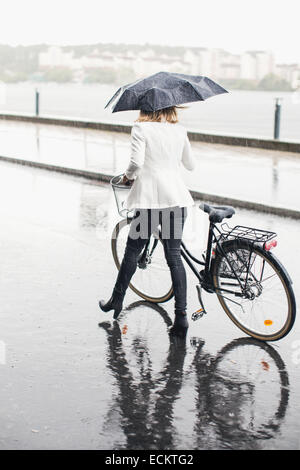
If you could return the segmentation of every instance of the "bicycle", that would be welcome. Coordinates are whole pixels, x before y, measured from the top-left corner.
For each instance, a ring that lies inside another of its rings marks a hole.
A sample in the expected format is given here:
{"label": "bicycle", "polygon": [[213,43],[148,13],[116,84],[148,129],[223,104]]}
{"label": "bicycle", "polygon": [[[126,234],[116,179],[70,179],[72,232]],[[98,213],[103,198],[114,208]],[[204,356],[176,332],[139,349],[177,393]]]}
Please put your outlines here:
{"label": "bicycle", "polygon": [[[296,315],[296,302],[291,279],[285,268],[271,251],[277,244],[275,232],[243,226],[230,227],[222,221],[235,215],[234,207],[227,206],[214,206],[203,203],[198,207],[208,214],[209,220],[207,247],[202,256],[202,260],[198,259],[189,251],[184,242],[181,243],[181,255],[198,280],[197,291],[200,309],[192,314],[192,320],[196,321],[207,313],[203,303],[201,289],[209,293],[215,293],[224,311],[237,327],[250,336],[263,341],[276,341],[286,336],[292,329]],[[159,228],[149,239],[139,258],[137,271],[129,287],[140,297],[150,302],[157,303],[167,302],[174,296],[169,269],[165,260]],[[119,270],[124,248],[122,241],[126,241],[132,217],[128,212],[126,217],[115,226],[112,236],[111,245],[114,262]],[[122,201],[117,191],[129,188],[119,184],[120,176],[111,179],[120,216],[125,217]],[[203,267],[200,272],[194,263]],[[219,229],[216,224],[221,224]]]}

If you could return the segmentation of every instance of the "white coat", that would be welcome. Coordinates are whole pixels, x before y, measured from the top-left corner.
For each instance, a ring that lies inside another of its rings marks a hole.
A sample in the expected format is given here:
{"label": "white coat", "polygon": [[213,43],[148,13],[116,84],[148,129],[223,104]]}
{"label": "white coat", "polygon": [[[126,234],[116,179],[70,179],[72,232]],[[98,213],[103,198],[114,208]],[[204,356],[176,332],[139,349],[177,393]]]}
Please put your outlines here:
{"label": "white coat", "polygon": [[146,122],[137,122],[133,125],[131,133],[131,153],[129,165],[125,173],[128,179],[135,179],[127,199],[125,202],[125,207],[130,210],[138,208],[164,208],[177,206],[182,207],[192,206],[194,202],[182,178],[180,171],[181,163],[187,169],[192,171],[195,167],[195,159],[192,152],[186,129],[181,125],[177,123],[144,121]]}

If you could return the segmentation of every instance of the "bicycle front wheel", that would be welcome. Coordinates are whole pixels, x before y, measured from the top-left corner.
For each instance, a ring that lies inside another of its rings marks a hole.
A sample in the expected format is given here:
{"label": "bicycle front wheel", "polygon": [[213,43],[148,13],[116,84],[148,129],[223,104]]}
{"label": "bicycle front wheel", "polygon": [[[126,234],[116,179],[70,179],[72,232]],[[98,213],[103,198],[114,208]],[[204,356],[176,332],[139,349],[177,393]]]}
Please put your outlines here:
{"label": "bicycle front wheel", "polygon": [[243,331],[254,338],[266,341],[276,341],[287,335],[294,324],[296,313],[296,304],[294,294],[288,274],[275,256],[259,247],[254,247],[245,240],[233,240],[222,244],[223,253],[218,250],[212,269],[213,282],[219,300],[224,310],[231,320]]}
{"label": "bicycle front wheel", "polygon": [[[151,236],[145,263],[141,266],[138,264],[136,271],[129,286],[138,296],[150,302],[161,303],[168,301],[174,296],[173,292],[172,281],[170,271],[165,258],[162,242]],[[124,219],[117,224],[112,235],[111,245],[113,257],[117,267],[119,270],[123,258],[130,227],[130,219]]]}

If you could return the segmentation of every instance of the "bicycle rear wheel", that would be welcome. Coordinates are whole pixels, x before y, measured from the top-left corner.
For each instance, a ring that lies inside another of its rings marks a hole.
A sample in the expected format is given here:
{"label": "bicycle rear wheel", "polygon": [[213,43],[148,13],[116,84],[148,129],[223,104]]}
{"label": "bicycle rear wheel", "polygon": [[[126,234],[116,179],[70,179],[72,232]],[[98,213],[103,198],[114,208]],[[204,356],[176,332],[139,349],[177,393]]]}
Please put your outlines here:
{"label": "bicycle rear wheel", "polygon": [[210,393],[211,399],[209,411],[212,420],[218,426],[220,435],[226,435],[227,444],[232,448],[248,448],[253,440],[262,439],[269,439],[278,433],[288,407],[289,395],[289,377],[284,363],[277,351],[270,344],[251,338],[244,337],[235,340],[223,347],[212,362],[210,386]]}
{"label": "bicycle rear wheel", "polygon": [[[284,268],[274,255],[257,246],[253,248],[251,244],[245,240],[232,240],[222,244],[223,253],[218,249],[212,268],[213,282],[221,305],[228,316],[242,331],[255,338],[265,341],[276,341],[287,335],[294,324],[296,313],[296,304],[294,294],[288,274]],[[247,266],[250,267],[247,275]]]}
{"label": "bicycle rear wheel", "polygon": [[[146,261],[142,267],[138,265],[137,269],[129,286],[138,296],[150,302],[161,303],[168,301],[174,296],[173,291],[171,275],[164,254],[163,246],[160,240],[156,244],[154,236],[151,236]],[[130,226],[130,219],[124,219],[117,224],[112,235],[111,245],[113,257],[117,268],[120,269],[120,265],[122,261]]]}

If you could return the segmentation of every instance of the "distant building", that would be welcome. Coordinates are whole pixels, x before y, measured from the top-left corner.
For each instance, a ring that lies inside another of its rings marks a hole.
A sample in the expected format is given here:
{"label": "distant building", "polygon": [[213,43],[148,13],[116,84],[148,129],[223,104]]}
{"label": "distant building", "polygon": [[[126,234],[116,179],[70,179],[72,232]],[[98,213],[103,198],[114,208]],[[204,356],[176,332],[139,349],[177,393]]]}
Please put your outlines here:
{"label": "distant building", "polygon": [[256,69],[255,67],[256,75],[256,80],[260,80],[270,73],[274,73],[275,69],[275,62],[274,57],[272,53],[267,51],[250,51],[249,53],[253,55],[255,57],[256,63]]}
{"label": "distant building", "polygon": [[214,48],[210,49],[202,48],[194,51],[187,50],[185,54],[185,59],[189,64],[190,73],[206,75],[215,79],[237,79],[260,80],[267,74],[274,72],[274,58],[272,52],[258,51],[249,51],[242,54],[232,54],[222,49]]}
{"label": "distant building", "polygon": [[61,67],[72,67],[73,57],[73,52],[64,52],[61,47],[57,46],[50,46],[46,52],[39,53],[39,64],[40,68]]}
{"label": "distant building", "polygon": [[275,72],[275,61],[273,53],[269,51],[247,51],[241,55],[241,69],[240,78],[244,79],[255,80],[260,80],[267,75]]}
{"label": "distant building", "polygon": [[277,64],[276,67],[276,75],[280,76],[283,79],[290,83],[291,87],[296,90],[300,88],[300,65],[298,64]]}
{"label": "distant building", "polygon": [[215,80],[228,79],[238,80],[243,79],[258,81],[271,73],[275,73],[285,79],[296,89],[299,84],[299,73],[300,66],[296,64],[288,65],[281,64],[276,66],[274,57],[271,51],[247,51],[241,54],[233,54],[222,49],[216,48],[178,48],[178,55],[174,54],[175,50],[168,54],[166,48],[163,53],[158,55],[152,46],[146,46],[138,52],[128,47],[127,51],[113,52],[109,50],[101,51],[95,47],[91,54],[75,57],[73,51],[69,52],[64,51],[62,47],[50,46],[47,51],[39,53],[39,63],[40,69],[55,67],[67,67],[73,70],[77,76],[84,76],[85,70],[101,68],[110,68],[115,70],[128,69],[132,70],[137,79],[163,70],[167,71],[208,76]]}
{"label": "distant building", "polygon": [[132,64],[133,69],[137,77],[138,78],[156,73],[163,70],[163,71],[183,73],[189,73],[189,64],[183,60],[179,57],[161,56],[155,56],[153,57],[137,57]]}
{"label": "distant building", "polygon": [[218,78],[227,79],[240,79],[241,60],[240,56],[236,54],[226,53],[228,52],[223,51],[220,58],[219,63]]}

